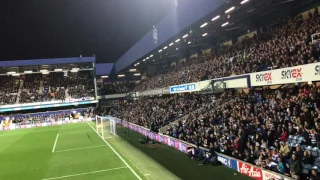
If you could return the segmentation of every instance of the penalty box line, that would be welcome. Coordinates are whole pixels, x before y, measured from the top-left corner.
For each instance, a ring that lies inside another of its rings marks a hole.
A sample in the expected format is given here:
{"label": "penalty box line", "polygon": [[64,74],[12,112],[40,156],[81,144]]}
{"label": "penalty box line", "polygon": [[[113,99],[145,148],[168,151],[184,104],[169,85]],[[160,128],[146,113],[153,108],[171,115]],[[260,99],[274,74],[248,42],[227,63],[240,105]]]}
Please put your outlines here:
{"label": "penalty box line", "polygon": [[92,146],[80,148],[68,149],[64,150],[54,151],[54,153],[65,152],[73,151],[87,149],[95,148],[102,147],[106,147],[106,145],[99,145],[95,146]]}
{"label": "penalty box line", "polygon": [[88,121],[87,123],[97,134],[109,147],[120,159],[130,170],[139,180],[143,180],[142,179],[133,169],[121,156],[106,140],[101,136],[95,128],[91,125],[90,124]]}
{"label": "penalty box line", "polygon": [[88,172],[84,173],[83,173],[68,175],[57,177],[42,179],[43,180],[51,180],[60,179],[72,177],[84,175],[99,173],[104,172],[116,170],[121,169],[128,168],[125,166],[122,167],[114,168],[101,170]]}
{"label": "penalty box line", "polygon": [[52,154],[55,150],[55,148],[58,140],[59,134],[57,134],[54,144],[52,151]]}

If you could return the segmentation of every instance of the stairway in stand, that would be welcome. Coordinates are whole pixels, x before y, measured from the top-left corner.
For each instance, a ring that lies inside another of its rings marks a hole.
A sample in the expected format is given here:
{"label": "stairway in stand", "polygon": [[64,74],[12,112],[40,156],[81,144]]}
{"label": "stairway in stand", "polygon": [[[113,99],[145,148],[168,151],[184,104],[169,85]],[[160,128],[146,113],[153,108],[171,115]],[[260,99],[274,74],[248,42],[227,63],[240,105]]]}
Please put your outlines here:
{"label": "stairway in stand", "polygon": [[40,94],[44,92],[44,84],[43,80],[40,80],[39,93]]}
{"label": "stairway in stand", "polygon": [[69,90],[67,87],[65,90],[65,98],[66,100],[70,98],[70,96],[68,92]]}
{"label": "stairway in stand", "polygon": [[20,82],[19,89],[17,95],[16,103],[19,104],[21,92],[23,88],[24,80],[21,79]]}

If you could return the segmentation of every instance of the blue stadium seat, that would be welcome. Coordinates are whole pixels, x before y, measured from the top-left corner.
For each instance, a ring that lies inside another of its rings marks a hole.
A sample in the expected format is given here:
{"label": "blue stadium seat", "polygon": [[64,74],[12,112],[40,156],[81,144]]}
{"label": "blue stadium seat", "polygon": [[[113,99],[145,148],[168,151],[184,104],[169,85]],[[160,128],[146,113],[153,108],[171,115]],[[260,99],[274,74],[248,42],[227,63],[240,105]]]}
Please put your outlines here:
{"label": "blue stadium seat", "polygon": [[318,155],[319,148],[318,147],[314,147],[312,150],[312,156],[317,157]]}

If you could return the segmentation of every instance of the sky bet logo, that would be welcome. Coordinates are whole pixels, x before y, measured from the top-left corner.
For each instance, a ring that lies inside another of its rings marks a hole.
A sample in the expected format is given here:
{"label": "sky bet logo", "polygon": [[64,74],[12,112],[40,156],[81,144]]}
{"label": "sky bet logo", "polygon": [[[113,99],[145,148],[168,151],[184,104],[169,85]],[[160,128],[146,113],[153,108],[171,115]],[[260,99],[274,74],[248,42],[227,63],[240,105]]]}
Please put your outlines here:
{"label": "sky bet logo", "polygon": [[315,74],[316,76],[320,75],[320,65],[316,65],[315,68]]}
{"label": "sky bet logo", "polygon": [[256,82],[266,82],[267,84],[272,83],[272,74],[271,72],[267,72],[265,73],[257,74],[256,77]]}
{"label": "sky bet logo", "polygon": [[293,78],[298,81],[301,80],[302,80],[302,68],[297,68],[295,69],[283,70],[281,73],[282,76],[281,79],[291,79]]}

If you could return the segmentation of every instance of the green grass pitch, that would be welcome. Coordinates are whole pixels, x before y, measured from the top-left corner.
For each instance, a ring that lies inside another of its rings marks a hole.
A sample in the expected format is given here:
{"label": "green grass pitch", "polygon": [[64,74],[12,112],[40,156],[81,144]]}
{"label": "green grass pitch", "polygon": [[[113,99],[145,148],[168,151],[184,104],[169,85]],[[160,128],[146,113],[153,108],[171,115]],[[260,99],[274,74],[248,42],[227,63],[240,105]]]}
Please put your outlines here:
{"label": "green grass pitch", "polygon": [[198,162],[191,160],[185,158],[185,154],[177,151],[170,147],[161,144],[154,148],[139,144],[138,139],[141,135],[127,129],[118,128],[119,137],[111,136],[104,141],[94,130],[94,123],[81,123],[56,126],[0,132],[0,180],[53,180],[57,179],[68,180],[120,180],[125,179],[132,180],[137,179],[152,180],[199,179],[211,179],[228,180],[235,179],[245,180],[250,178],[238,174],[235,176],[233,170],[221,166],[217,167],[207,166],[198,166]]}

